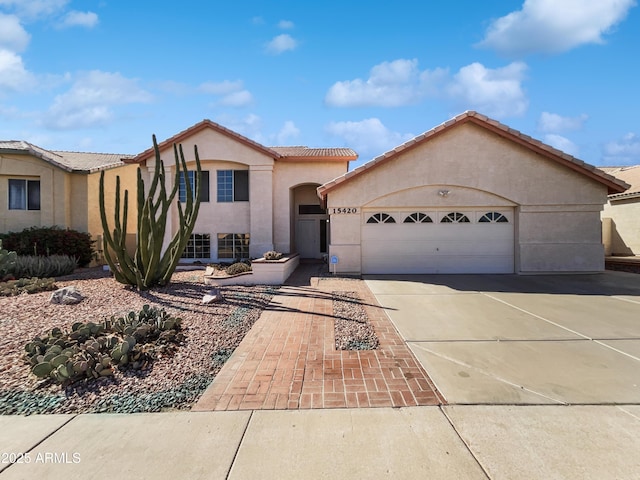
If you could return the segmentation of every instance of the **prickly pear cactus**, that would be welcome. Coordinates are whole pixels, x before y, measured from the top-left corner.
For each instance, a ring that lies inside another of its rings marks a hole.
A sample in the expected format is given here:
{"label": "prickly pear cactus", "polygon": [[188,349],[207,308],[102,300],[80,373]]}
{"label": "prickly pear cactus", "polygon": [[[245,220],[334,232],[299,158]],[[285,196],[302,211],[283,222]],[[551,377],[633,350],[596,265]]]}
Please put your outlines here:
{"label": "prickly pear cactus", "polygon": [[0,240],[0,279],[12,273],[16,263],[17,253],[12,251],[8,251],[2,248],[2,240]]}

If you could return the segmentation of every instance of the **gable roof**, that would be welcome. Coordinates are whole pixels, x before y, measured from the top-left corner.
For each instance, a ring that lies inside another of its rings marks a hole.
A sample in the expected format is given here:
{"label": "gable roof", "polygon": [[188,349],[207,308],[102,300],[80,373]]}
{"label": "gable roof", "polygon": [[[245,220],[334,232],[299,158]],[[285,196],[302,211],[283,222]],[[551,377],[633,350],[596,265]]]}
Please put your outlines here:
{"label": "gable roof", "polygon": [[[283,147],[267,147],[221,125],[208,119],[204,119],[200,122],[159,143],[158,146],[161,151],[183,141],[190,136],[207,129],[211,129],[243,144],[276,160],[288,160],[330,161],[334,160],[341,161],[355,160],[359,156],[350,148],[310,148],[305,146]],[[140,163],[152,158],[155,154],[152,147],[131,158],[124,161],[128,163]]]}
{"label": "gable roof", "polygon": [[127,155],[83,152],[52,151],[47,150],[25,141],[0,141],[0,153],[24,155],[30,155],[38,158],[65,171],[75,173],[91,173],[102,170],[124,165],[123,159],[131,157]]}
{"label": "gable roof", "polygon": [[522,133],[486,116],[474,111],[467,111],[459,115],[379,156],[359,167],[319,187],[318,192],[320,196],[324,200],[329,191],[342,185],[352,179],[393,159],[407,151],[425,143],[443,133],[465,123],[472,123],[488,130],[504,138],[521,145],[545,157],[569,168],[607,186],[609,194],[620,193],[629,188],[628,184],[601,170],[576,158]]}
{"label": "gable roof", "polygon": [[608,174],[615,176],[618,179],[625,182],[631,186],[626,192],[609,195],[609,199],[613,200],[636,197],[640,197],[640,165],[631,165],[633,166],[615,167],[598,167],[603,171]]}

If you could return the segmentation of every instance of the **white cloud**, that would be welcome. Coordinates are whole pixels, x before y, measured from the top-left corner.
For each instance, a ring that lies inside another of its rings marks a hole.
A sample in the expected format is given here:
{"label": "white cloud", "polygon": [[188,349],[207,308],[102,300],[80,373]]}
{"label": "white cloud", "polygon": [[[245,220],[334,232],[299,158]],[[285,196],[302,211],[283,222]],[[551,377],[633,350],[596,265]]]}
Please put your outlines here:
{"label": "white cloud", "polygon": [[567,138],[557,134],[547,134],[544,138],[544,142],[549,145],[570,155],[577,157],[579,152],[578,146]]}
{"label": "white cloud", "polygon": [[293,50],[297,47],[298,43],[295,39],[288,34],[282,34],[273,38],[266,46],[266,51],[271,54],[277,55],[287,51]]}
{"label": "white cloud", "polygon": [[417,59],[400,59],[389,62],[384,62],[373,67],[367,80],[358,79],[337,82],[331,87],[325,97],[325,101],[328,105],[338,107],[364,107],[373,106],[394,107],[415,104],[419,102],[426,96],[437,92],[439,83],[447,76],[447,71],[442,69],[419,71]]}
{"label": "white cloud", "polygon": [[36,85],[36,79],[33,74],[26,70],[23,63],[22,58],[18,55],[8,50],[0,49],[0,96],[4,91],[13,92],[20,92],[27,91]]}
{"label": "white cloud", "polygon": [[289,120],[285,122],[283,126],[279,132],[276,136],[276,143],[279,145],[285,145],[290,143],[291,139],[298,137],[301,131],[296,127],[294,122]]}
{"label": "white cloud", "polygon": [[31,36],[25,30],[21,24],[19,18],[14,15],[7,15],[0,13],[0,48],[5,48],[15,53],[23,52],[29,44]]}
{"label": "white cloud", "polygon": [[581,130],[585,122],[588,118],[588,115],[584,114],[574,117],[564,117],[554,113],[542,112],[538,124],[538,130],[549,133],[556,133],[568,131],[574,131]]}
{"label": "white cloud", "polygon": [[251,18],[251,23],[255,25],[262,25],[265,23],[264,19],[260,16],[255,16]]}
{"label": "white cloud", "polygon": [[240,90],[242,91],[232,92],[224,96],[217,102],[219,105],[231,107],[245,107],[251,105],[253,102],[253,97],[251,93],[247,90]]}
{"label": "white cloud", "polygon": [[139,87],[136,80],[123,77],[120,73],[114,73],[98,71],[92,71],[80,76],[66,93],[57,96],[43,119],[44,126],[54,129],[73,129],[99,126],[108,124],[115,119],[114,106],[135,103],[146,103],[152,100],[152,95]]}
{"label": "white cloud", "polygon": [[344,139],[345,144],[356,150],[362,156],[371,155],[376,155],[389,150],[397,146],[414,137],[414,134],[403,134],[389,130],[379,119],[374,117],[359,121],[351,121],[333,122],[327,125],[325,129],[328,134]]}
{"label": "white cloud", "polygon": [[243,89],[243,82],[240,80],[232,81],[227,80],[220,82],[206,82],[201,84],[198,88],[201,92],[214,95],[224,95],[238,91]]}
{"label": "white cloud", "polygon": [[528,100],[522,88],[522,83],[527,66],[521,62],[515,62],[501,68],[490,69],[477,62],[460,69],[446,89],[449,98],[459,106],[465,109],[477,110],[484,114],[499,118],[510,116],[523,115],[528,107]]}
{"label": "white cloud", "polygon": [[293,29],[294,27],[294,23],[291,21],[286,20],[282,20],[278,23],[278,27],[281,29]]}
{"label": "white cloud", "polygon": [[232,81],[226,80],[221,82],[206,82],[201,84],[198,88],[199,91],[206,94],[220,96],[223,97],[214,104],[231,107],[245,107],[253,103],[253,96],[248,90],[244,89],[243,82],[240,80]]}
{"label": "white cloud", "polygon": [[71,11],[64,15],[60,24],[59,23],[59,28],[66,28],[78,26],[89,28],[92,28],[98,24],[98,15],[93,12],[87,12]]}
{"label": "white cloud", "polygon": [[63,10],[69,2],[69,0],[0,0],[0,5],[13,10],[19,17],[31,20],[56,14]]}
{"label": "white cloud", "polygon": [[234,115],[225,114],[219,115],[216,119],[217,122],[226,127],[258,142],[262,142],[262,137],[261,133],[262,127],[262,119],[257,115],[252,113],[240,118],[239,118]]}
{"label": "white cloud", "polygon": [[623,165],[640,164],[640,136],[634,133],[626,133],[621,139],[609,142],[604,147],[603,156],[605,164],[614,165]]}
{"label": "white cloud", "polygon": [[612,28],[625,19],[630,8],[636,5],[636,0],[561,0],[525,0],[521,10],[515,11],[493,21],[487,30],[485,37],[477,46],[494,49],[502,54],[518,56],[534,53],[559,53],[586,44],[594,43],[599,44],[604,42],[603,35],[611,32]]}

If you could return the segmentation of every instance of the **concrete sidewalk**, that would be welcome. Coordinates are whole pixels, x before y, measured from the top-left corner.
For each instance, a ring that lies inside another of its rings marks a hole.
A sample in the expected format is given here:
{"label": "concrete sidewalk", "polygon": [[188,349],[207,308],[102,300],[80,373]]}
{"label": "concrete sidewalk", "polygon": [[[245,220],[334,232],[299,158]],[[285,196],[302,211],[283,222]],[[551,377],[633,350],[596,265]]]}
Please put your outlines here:
{"label": "concrete sidewalk", "polygon": [[115,478],[158,479],[319,479],[323,478],[464,479],[537,479],[640,478],[640,406],[434,406],[423,407],[270,411],[198,412],[121,415],[92,415],[10,416],[0,417],[0,480],[19,479],[110,479]]}

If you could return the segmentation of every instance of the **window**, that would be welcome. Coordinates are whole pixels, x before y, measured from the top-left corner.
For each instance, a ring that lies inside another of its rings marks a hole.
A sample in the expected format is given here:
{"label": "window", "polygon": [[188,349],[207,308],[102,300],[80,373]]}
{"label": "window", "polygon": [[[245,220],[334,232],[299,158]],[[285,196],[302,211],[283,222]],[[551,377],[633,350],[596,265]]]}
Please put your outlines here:
{"label": "window", "polygon": [[325,214],[326,214],[326,210],[324,209],[319,205],[315,205],[311,204],[307,205],[302,204],[298,206],[298,213],[301,215]]}
{"label": "window", "polygon": [[[202,181],[200,200],[202,202],[210,202],[209,185],[209,171],[201,171],[201,183]],[[178,193],[179,201],[183,203],[186,202],[187,196],[187,190],[184,172],[180,172],[178,180],[179,185],[179,189]],[[195,171],[187,171],[187,179],[194,195],[195,195]]]}
{"label": "window", "polygon": [[217,202],[230,202],[249,201],[249,170],[217,170]]}
{"label": "window", "polygon": [[417,212],[409,215],[405,218],[403,223],[433,223],[431,217],[423,213]]}
{"label": "window", "polygon": [[470,223],[470,221],[468,217],[462,213],[458,212],[451,212],[442,218],[441,223]]}
{"label": "window", "polygon": [[370,224],[371,223],[396,223],[394,218],[388,214],[384,213],[377,213],[375,214],[374,214],[370,217],[369,218],[366,223]]}
{"label": "window", "polygon": [[489,212],[485,214],[479,219],[480,224],[481,223],[508,223],[508,219],[502,214],[498,212]]}
{"label": "window", "polygon": [[9,193],[9,197],[8,208],[11,210],[40,210],[40,180],[8,179]]}
{"label": "window", "polygon": [[249,240],[250,236],[248,233],[244,234],[223,233],[218,235],[218,258],[239,259],[249,259]]}
{"label": "window", "polygon": [[211,239],[209,234],[192,234],[180,258],[201,259],[207,259],[211,258]]}

